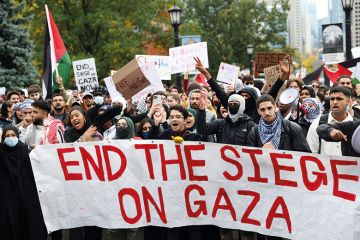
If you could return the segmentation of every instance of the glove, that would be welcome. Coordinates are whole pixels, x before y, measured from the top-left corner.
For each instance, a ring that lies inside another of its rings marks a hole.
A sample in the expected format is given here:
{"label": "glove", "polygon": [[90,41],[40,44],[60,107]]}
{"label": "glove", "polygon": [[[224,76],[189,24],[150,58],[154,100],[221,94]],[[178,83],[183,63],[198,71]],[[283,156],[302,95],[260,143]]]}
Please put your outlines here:
{"label": "glove", "polygon": [[173,136],[171,137],[174,142],[177,143],[182,143],[184,140],[182,137],[178,136],[175,137]]}

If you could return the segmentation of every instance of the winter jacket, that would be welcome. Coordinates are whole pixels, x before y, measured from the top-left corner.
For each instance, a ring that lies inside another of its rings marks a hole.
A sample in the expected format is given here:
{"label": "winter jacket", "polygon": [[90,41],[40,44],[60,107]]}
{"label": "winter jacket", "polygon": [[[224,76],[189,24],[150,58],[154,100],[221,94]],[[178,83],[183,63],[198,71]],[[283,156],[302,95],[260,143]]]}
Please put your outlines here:
{"label": "winter jacket", "polygon": [[360,153],[355,152],[353,148],[351,143],[354,131],[360,126],[360,120],[356,120],[354,121],[350,121],[342,122],[334,124],[325,124],[319,125],[318,129],[317,127],[317,132],[320,138],[324,139],[325,141],[334,142],[330,136],[330,132],[334,129],[340,130],[344,134],[347,136],[347,141],[342,141],[341,144],[342,155],[347,156],[360,157]]}
{"label": "winter jacket", "polygon": [[246,146],[247,142],[247,138],[250,131],[255,125],[251,118],[245,114],[235,123],[233,123],[228,115],[225,119],[219,119],[206,123],[205,120],[205,111],[199,109],[197,119],[197,132],[202,135],[208,135],[221,133],[222,139],[219,139],[218,142],[223,143],[230,144],[234,144],[242,146]]}
{"label": "winter jacket", "polygon": [[[304,136],[303,136],[301,127],[295,123],[284,119],[282,119],[282,123],[281,136],[280,142],[278,150],[288,150],[292,151],[311,152],[310,148]],[[258,147],[262,147],[263,145],[260,138],[259,133],[258,126],[254,127],[249,134],[248,139],[248,146]]]}

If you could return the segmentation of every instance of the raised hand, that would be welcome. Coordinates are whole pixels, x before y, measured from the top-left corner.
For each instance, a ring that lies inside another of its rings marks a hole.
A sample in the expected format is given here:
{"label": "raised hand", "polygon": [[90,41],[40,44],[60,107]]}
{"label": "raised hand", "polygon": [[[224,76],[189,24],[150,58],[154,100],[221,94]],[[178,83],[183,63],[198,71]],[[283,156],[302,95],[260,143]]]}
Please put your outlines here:
{"label": "raised hand", "polygon": [[60,89],[64,88],[63,84],[63,80],[61,76],[59,75],[56,76],[56,81],[59,87],[59,89]]}
{"label": "raised hand", "polygon": [[82,136],[82,140],[86,142],[87,141],[92,141],[92,136],[96,133],[97,129],[97,127],[95,126],[90,126],[85,132]]}
{"label": "raised hand", "polygon": [[211,79],[212,78],[210,74],[203,65],[200,59],[198,58],[200,57],[194,57],[194,59],[196,63],[196,69],[205,76],[207,80]]}
{"label": "raised hand", "polygon": [[281,74],[280,75],[280,79],[283,81],[288,80],[290,75],[290,55],[287,54],[279,63],[280,67]]}
{"label": "raised hand", "polygon": [[201,95],[199,105],[199,110],[204,110],[206,109],[207,97],[206,93],[205,91],[201,91]]}

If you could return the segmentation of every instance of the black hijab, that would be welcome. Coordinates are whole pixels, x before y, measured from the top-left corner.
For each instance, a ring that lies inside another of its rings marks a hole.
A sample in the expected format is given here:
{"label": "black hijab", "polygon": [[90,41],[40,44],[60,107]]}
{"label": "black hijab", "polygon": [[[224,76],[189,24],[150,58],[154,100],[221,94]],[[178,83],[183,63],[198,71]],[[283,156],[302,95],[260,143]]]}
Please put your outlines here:
{"label": "black hijab", "polygon": [[[85,121],[84,126],[80,129],[79,130],[74,128],[72,125],[71,121],[70,121],[69,122],[69,128],[66,129],[64,135],[65,142],[74,142],[78,140],[86,131],[91,125],[86,113],[84,109],[78,106],[73,106],[75,107],[72,107],[69,113],[69,116],[72,114],[71,113],[76,110],[80,112],[84,117]],[[69,120],[70,120],[70,117],[69,117]]]}
{"label": "black hijab", "polygon": [[1,148],[0,152],[2,153],[1,156],[1,164],[3,168],[8,174],[10,178],[14,181],[16,181],[20,174],[19,170],[21,162],[25,157],[25,155],[29,153],[29,149],[26,145],[19,141],[14,147],[10,147],[5,144],[4,145],[5,136],[6,132],[11,130],[15,132],[17,138],[19,138],[19,132],[18,130],[15,126],[9,125],[5,127],[4,126],[3,133],[1,139],[2,144],[0,148]]}

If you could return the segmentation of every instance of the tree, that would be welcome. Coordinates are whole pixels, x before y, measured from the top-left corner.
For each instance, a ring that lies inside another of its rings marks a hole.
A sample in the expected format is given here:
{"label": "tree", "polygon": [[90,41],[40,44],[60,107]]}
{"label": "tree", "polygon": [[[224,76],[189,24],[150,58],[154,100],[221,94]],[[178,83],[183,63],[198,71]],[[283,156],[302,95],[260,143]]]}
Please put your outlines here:
{"label": "tree", "polygon": [[288,0],[276,0],[271,10],[263,1],[251,0],[184,0],[186,6],[185,11],[185,19],[198,24],[201,29],[202,40],[208,42],[208,48],[210,67],[213,71],[217,71],[220,62],[234,63],[238,65],[248,66],[248,58],[246,50],[248,44],[254,45],[254,52],[259,51],[281,51],[286,45],[286,27],[287,13],[289,9]]}
{"label": "tree", "polygon": [[23,12],[25,8],[25,1],[22,1],[18,4],[11,0],[4,0],[0,2],[0,86],[4,86],[8,89],[26,88],[30,85],[36,83],[37,76],[37,72],[32,62],[32,56],[33,46],[30,40],[28,30],[24,26],[30,19],[30,17],[24,17]]}
{"label": "tree", "polygon": [[172,30],[167,13],[168,5],[165,1],[157,0],[153,1],[141,0],[134,1],[130,0],[115,1],[109,0],[84,0],[80,1],[64,0],[55,0],[50,2],[45,0],[29,0],[30,5],[28,11],[36,16],[32,25],[29,27],[32,33],[32,37],[36,44],[36,59],[37,67],[40,68],[43,49],[43,37],[44,21],[45,17],[44,8],[45,3],[48,2],[48,7],[52,13],[63,39],[65,45],[73,61],[94,56],[96,63],[98,76],[100,80],[110,75],[110,70],[118,69],[134,58],[136,54],[145,54],[148,48],[154,49],[160,53],[166,54],[172,43]]}

